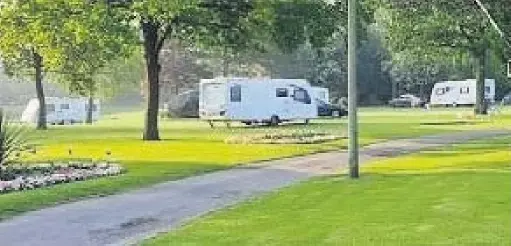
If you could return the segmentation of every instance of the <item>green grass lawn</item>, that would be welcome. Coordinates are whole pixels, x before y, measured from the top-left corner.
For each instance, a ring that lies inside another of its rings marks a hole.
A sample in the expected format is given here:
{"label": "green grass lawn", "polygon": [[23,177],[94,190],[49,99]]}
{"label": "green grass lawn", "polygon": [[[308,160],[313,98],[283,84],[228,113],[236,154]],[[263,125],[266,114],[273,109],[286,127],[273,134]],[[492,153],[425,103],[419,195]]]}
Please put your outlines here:
{"label": "green grass lawn", "polygon": [[[123,113],[107,116],[95,126],[56,126],[47,131],[31,133],[31,140],[39,146],[37,154],[24,157],[26,161],[58,160],[71,158],[106,159],[105,151],[112,151],[111,158],[119,161],[128,169],[128,173],[120,177],[107,178],[18,193],[13,193],[0,196],[0,220],[22,212],[87,197],[107,195],[131,189],[202,173],[226,168],[245,163],[307,154],[317,152],[345,148],[347,141],[341,140],[323,144],[305,145],[235,145],[223,143],[226,138],[233,135],[257,133],[267,131],[314,129],[336,133],[344,133],[346,129],[346,120],[316,120],[310,126],[290,125],[273,128],[265,127],[249,128],[236,125],[229,129],[223,126],[213,129],[206,123],[195,120],[167,120],[160,122],[162,142],[144,142],[140,141],[143,122],[142,113]],[[511,116],[504,116],[491,120],[477,120],[464,124],[456,123],[459,110],[436,110],[429,112],[420,110],[364,109],[361,113],[361,143],[366,144],[391,139],[455,131],[491,128],[511,127]],[[68,151],[71,147],[73,154],[69,156]]]}
{"label": "green grass lawn", "polygon": [[262,198],[247,202],[236,207],[217,212],[196,220],[178,230],[148,241],[144,245],[338,245],[509,245],[511,241],[511,193],[511,168],[510,137],[452,146],[436,151],[428,151],[408,156],[376,161],[363,168],[362,179],[354,181],[343,176],[320,178],[281,190]]}

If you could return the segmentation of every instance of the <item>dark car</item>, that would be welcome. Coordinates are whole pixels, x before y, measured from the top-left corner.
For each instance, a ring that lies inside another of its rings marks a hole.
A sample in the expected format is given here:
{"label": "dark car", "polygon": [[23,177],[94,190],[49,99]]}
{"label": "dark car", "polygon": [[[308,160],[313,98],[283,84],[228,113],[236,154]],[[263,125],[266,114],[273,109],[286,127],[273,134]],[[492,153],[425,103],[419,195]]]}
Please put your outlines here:
{"label": "dark car", "polygon": [[419,98],[409,94],[405,94],[407,95],[402,95],[389,101],[389,105],[393,107],[423,107],[425,104],[425,102]]}
{"label": "dark car", "polygon": [[190,90],[179,94],[173,97],[169,102],[165,104],[164,112],[166,113],[166,116],[171,116],[177,118],[198,118],[199,116],[198,108],[199,108],[199,90]]}
{"label": "dark car", "polygon": [[348,115],[348,111],[344,108],[340,106],[332,104],[330,104],[320,100],[317,100],[318,112],[318,116],[325,116],[338,117],[342,117]]}

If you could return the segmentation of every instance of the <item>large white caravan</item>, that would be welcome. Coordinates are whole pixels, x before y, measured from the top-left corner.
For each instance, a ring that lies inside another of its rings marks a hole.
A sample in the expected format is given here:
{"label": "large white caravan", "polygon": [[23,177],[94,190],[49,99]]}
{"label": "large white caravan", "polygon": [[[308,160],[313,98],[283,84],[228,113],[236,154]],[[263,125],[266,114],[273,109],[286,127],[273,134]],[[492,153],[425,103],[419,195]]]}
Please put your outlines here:
{"label": "large white caravan", "polygon": [[248,124],[261,122],[264,123],[277,124],[284,121],[299,120],[307,120],[318,117],[318,112],[317,105],[313,99],[314,92],[311,86],[306,80],[294,79],[258,79],[236,78],[217,78],[201,80],[200,89],[199,114],[202,119],[210,121],[220,120],[231,121],[240,121]]}
{"label": "large white caravan", "polygon": [[[476,102],[476,93],[477,89],[476,84],[476,80],[472,79],[461,81],[449,81],[436,83],[433,89],[430,100],[430,104],[433,105],[455,106],[460,105],[474,105]],[[485,79],[485,98],[491,102],[494,102],[495,98],[495,81],[492,79]]]}
{"label": "large white caravan", "polygon": [[[48,124],[69,124],[81,122],[85,122],[87,116],[88,102],[88,98],[68,98],[46,97],[45,99],[47,115],[46,114]],[[31,99],[28,104],[21,117],[21,121],[27,123],[37,123],[39,108],[39,101],[36,99]],[[100,108],[99,100],[95,99],[93,105],[93,121],[99,120]]]}

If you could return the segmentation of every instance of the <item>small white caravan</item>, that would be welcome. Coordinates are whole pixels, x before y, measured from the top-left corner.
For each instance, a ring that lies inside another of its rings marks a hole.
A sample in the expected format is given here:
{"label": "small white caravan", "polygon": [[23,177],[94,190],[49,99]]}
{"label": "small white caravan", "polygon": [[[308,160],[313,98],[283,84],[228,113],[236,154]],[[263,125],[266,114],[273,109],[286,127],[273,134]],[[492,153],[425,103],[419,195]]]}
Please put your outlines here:
{"label": "small white caravan", "polygon": [[[47,123],[52,124],[69,124],[81,122],[85,122],[87,117],[88,103],[88,98],[68,98],[46,97],[45,99],[47,115]],[[28,104],[21,117],[21,122],[30,123],[37,123],[39,108],[39,103],[38,99],[31,99]],[[97,121],[99,119],[100,111],[100,107],[99,100],[94,100],[92,117],[93,121]]]}
{"label": "small white caravan", "polygon": [[318,117],[318,110],[314,98],[314,93],[312,88],[306,80],[296,79],[258,79],[236,78],[217,78],[215,79],[206,79],[202,80],[200,85],[199,114],[202,119],[210,121],[240,121],[247,124],[258,123],[269,123],[275,125],[281,122],[296,120],[303,120],[307,121]]}
{"label": "small white caravan", "polygon": [[[475,105],[476,101],[476,93],[477,89],[476,84],[476,80],[472,79],[461,81],[449,81],[436,83],[432,91],[430,99],[430,104],[433,105],[451,106],[466,105]],[[485,79],[485,95],[486,99],[493,103],[495,99],[495,80],[491,79]]]}

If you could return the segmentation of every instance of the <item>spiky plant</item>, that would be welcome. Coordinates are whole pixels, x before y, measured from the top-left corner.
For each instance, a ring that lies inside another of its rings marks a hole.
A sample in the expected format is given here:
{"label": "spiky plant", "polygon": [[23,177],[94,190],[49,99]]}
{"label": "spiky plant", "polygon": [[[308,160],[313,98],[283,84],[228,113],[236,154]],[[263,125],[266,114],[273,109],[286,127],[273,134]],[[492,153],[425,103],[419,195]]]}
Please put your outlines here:
{"label": "spiky plant", "polygon": [[12,122],[5,114],[1,108],[0,110],[0,167],[4,167],[9,164],[15,161],[19,158],[21,153],[26,149],[27,143],[27,137],[25,128],[21,125],[17,125]]}

